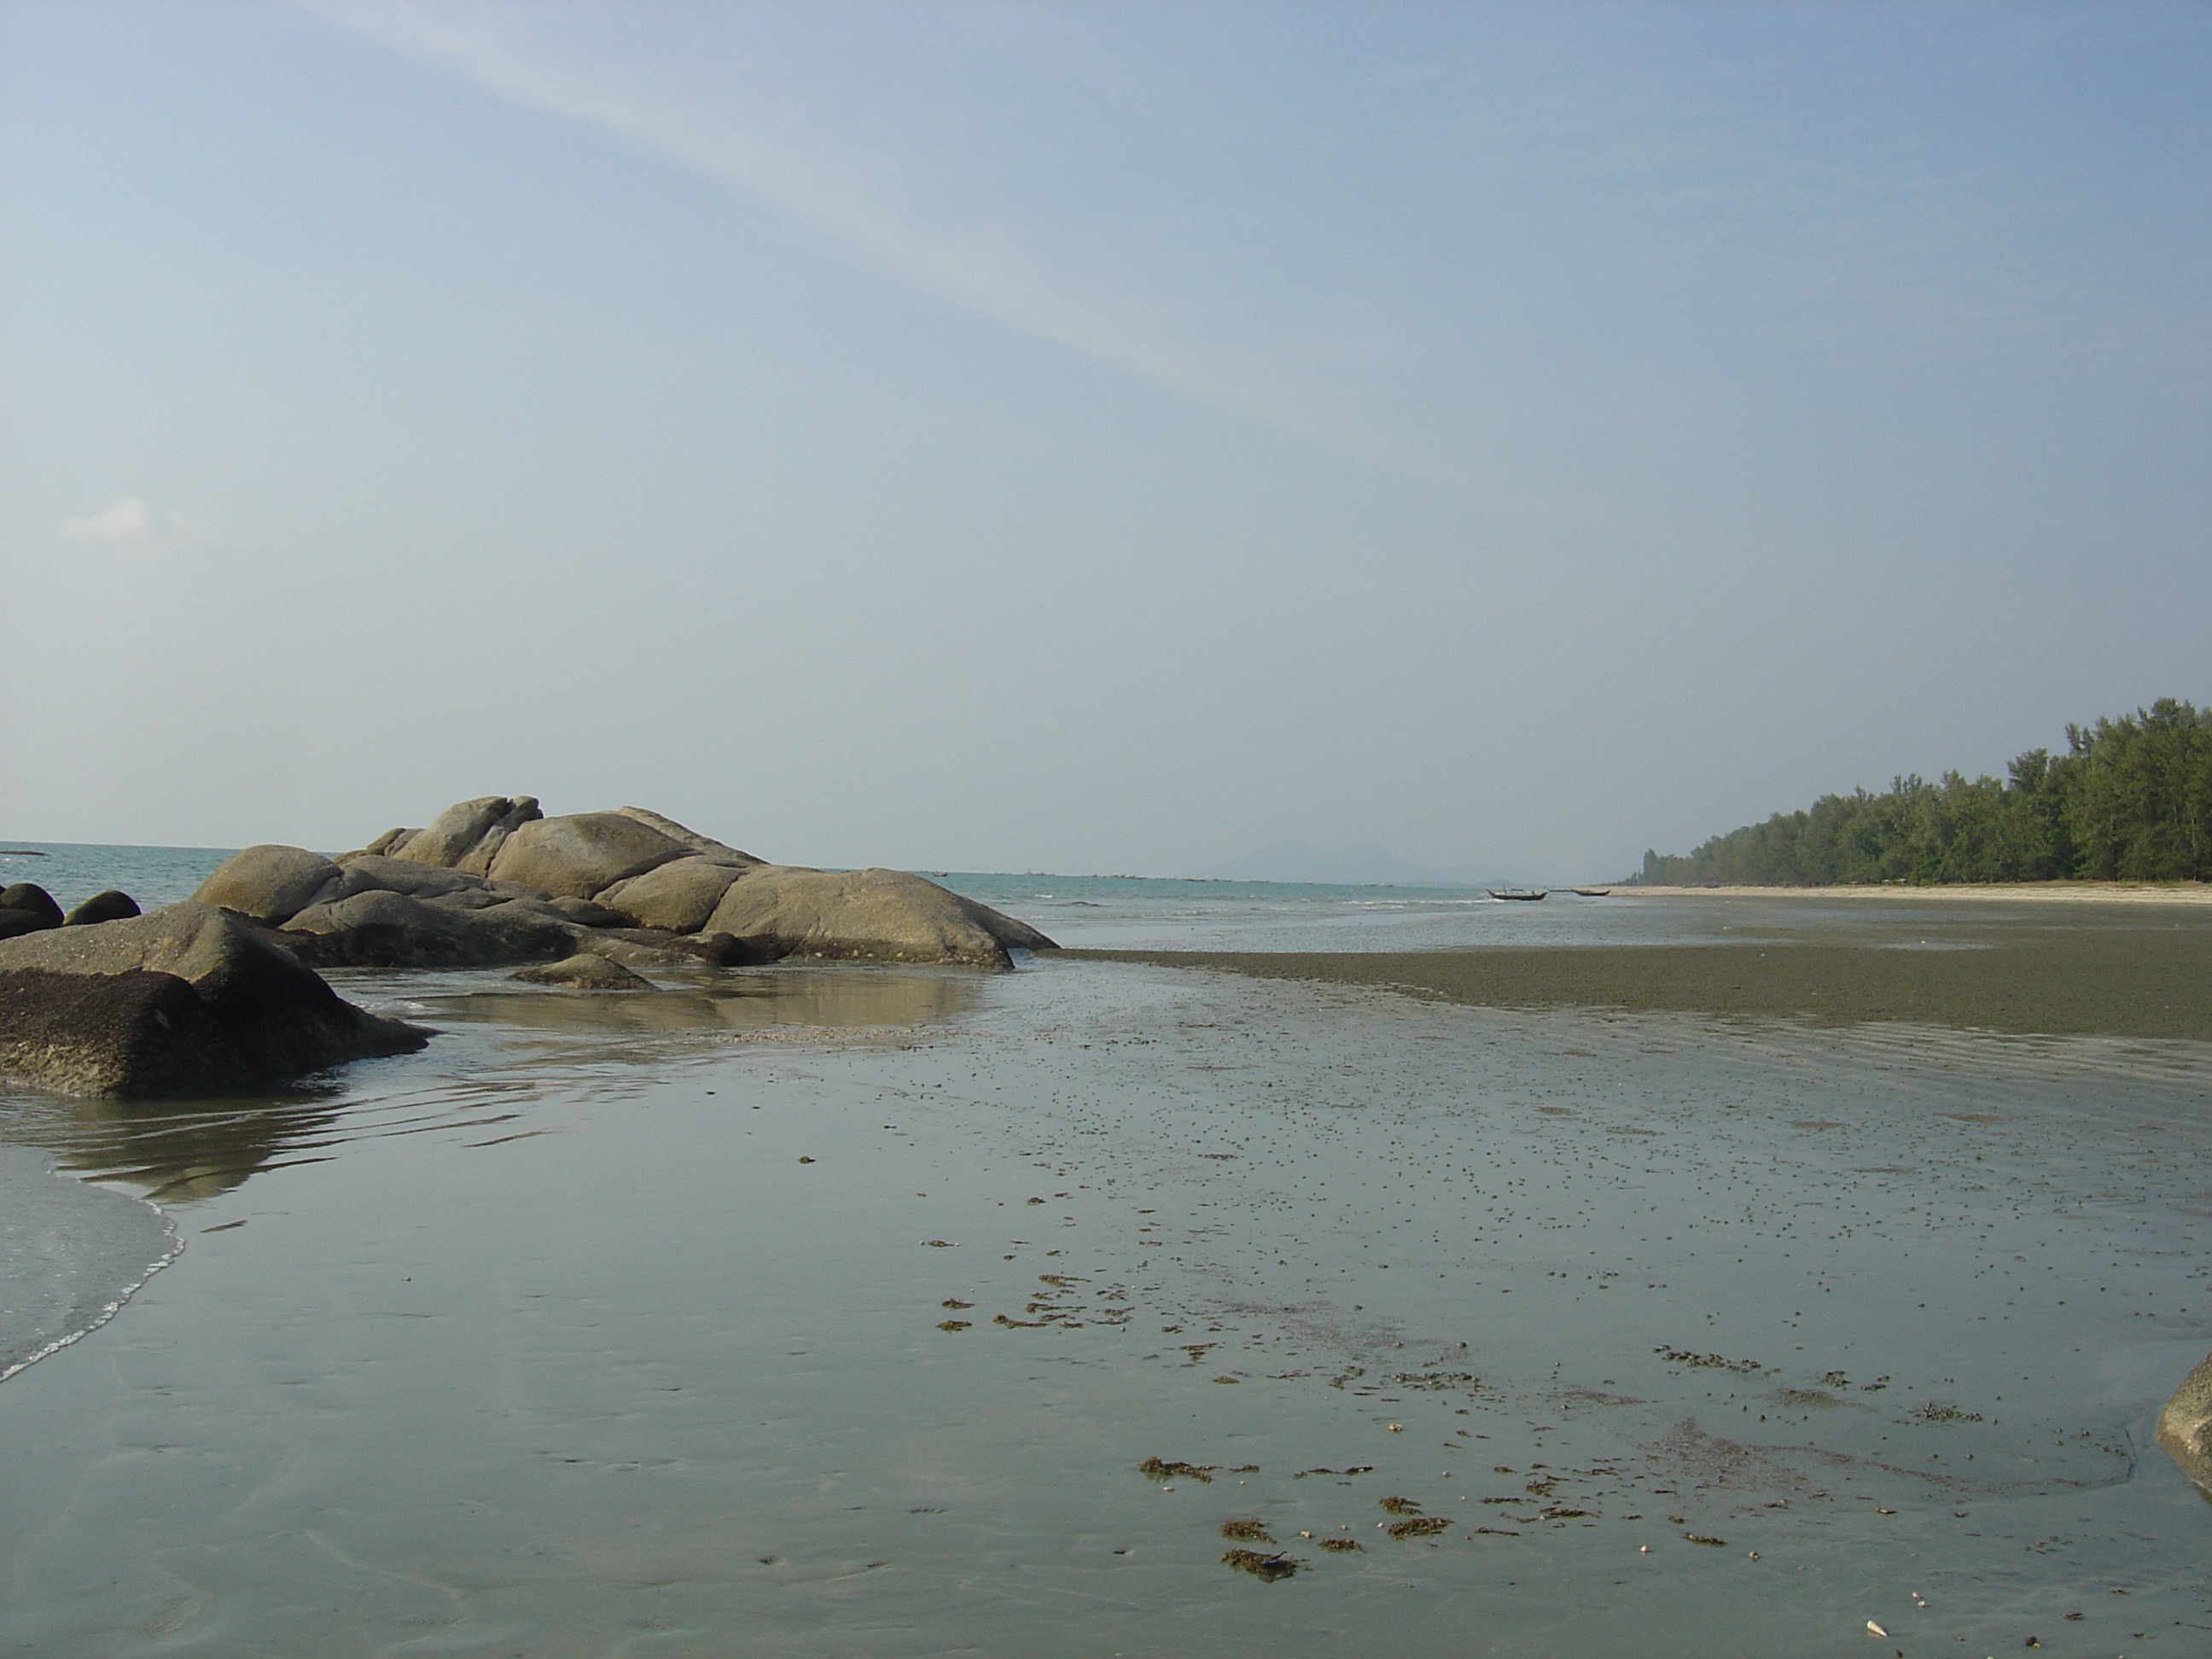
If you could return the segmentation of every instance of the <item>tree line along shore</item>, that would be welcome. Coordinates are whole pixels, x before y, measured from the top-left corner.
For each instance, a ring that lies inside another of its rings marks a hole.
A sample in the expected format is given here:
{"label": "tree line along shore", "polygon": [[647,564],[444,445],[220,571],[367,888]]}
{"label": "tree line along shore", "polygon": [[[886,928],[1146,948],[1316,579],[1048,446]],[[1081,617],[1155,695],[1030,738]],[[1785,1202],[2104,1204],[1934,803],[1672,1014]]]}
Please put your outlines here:
{"label": "tree line along shore", "polygon": [[2068,727],[2065,753],[2035,748],[2013,759],[2003,779],[1948,772],[1933,782],[1914,775],[1896,779],[1887,791],[1825,795],[1809,806],[1715,836],[1685,855],[1644,854],[1642,870],[1624,884],[1808,886],[1905,883],[1917,884],[2096,880],[2166,882],[2212,880],[2212,709],[2166,697],[2136,713]]}

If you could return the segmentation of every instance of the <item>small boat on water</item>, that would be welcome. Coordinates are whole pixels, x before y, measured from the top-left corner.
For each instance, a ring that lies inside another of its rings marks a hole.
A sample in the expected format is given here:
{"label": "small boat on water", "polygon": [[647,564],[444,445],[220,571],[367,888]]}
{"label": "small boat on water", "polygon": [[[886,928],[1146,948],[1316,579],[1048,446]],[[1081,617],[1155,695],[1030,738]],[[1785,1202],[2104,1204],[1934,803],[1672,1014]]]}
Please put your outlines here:
{"label": "small boat on water", "polygon": [[1548,890],[1499,890],[1485,888],[1485,891],[1493,899],[1528,902],[1540,901],[1548,896]]}
{"label": "small boat on water", "polygon": [[1595,897],[1609,896],[1611,889],[1578,888],[1571,890],[1577,896]]}

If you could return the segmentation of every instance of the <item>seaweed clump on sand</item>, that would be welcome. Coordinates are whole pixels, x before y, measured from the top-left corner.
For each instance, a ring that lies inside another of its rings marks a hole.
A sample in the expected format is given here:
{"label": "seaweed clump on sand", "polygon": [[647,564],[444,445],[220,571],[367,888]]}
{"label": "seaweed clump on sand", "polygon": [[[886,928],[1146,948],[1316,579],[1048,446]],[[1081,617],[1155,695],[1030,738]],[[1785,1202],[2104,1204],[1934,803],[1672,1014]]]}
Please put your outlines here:
{"label": "seaweed clump on sand", "polygon": [[1163,1460],[1155,1455],[1148,1457],[1138,1466],[1139,1472],[1150,1479],[1161,1481],[1182,1478],[1208,1483],[1218,1466],[1200,1466],[1181,1462]]}
{"label": "seaweed clump on sand", "polygon": [[1231,1548],[1221,1556],[1222,1564],[1270,1583],[1295,1575],[1299,1565],[1294,1559],[1278,1553],[1267,1553],[1245,1548]]}
{"label": "seaweed clump on sand", "polygon": [[1397,1495],[1393,1495],[1379,1499],[1380,1506],[1391,1514],[1405,1516],[1421,1514],[1422,1506],[1416,1502]]}
{"label": "seaweed clump on sand", "polygon": [[1447,1530],[1454,1523],[1449,1517],[1419,1516],[1394,1522],[1387,1529],[1389,1535],[1395,1540],[1431,1536]]}
{"label": "seaweed clump on sand", "polygon": [[1364,1547],[1356,1540],[1346,1537],[1325,1537],[1316,1540],[1322,1549],[1334,1553],[1352,1553],[1363,1551]]}
{"label": "seaweed clump on sand", "polygon": [[1276,1541],[1267,1530],[1263,1522],[1256,1519],[1232,1519],[1223,1522],[1219,1529],[1220,1535],[1227,1539],[1272,1544]]}

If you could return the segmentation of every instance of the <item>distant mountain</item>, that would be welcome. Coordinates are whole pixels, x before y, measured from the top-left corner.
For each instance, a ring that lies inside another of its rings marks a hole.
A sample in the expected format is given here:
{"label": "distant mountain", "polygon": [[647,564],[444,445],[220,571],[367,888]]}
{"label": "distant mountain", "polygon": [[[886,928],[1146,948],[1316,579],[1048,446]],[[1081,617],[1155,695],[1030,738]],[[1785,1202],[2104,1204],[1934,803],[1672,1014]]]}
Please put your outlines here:
{"label": "distant mountain", "polygon": [[1380,844],[1364,843],[1332,849],[1322,848],[1297,841],[1285,841],[1243,854],[1197,872],[1200,878],[1357,885],[1390,884],[1407,886],[1480,886],[1486,883],[1468,871],[1425,868],[1411,864]]}

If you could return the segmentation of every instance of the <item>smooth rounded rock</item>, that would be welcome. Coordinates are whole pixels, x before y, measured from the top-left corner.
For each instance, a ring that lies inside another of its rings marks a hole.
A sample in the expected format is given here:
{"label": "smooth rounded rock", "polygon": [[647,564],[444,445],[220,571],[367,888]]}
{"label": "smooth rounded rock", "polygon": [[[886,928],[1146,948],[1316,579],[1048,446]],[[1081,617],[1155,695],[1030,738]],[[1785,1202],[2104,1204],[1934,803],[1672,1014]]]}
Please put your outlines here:
{"label": "smooth rounded rock", "polygon": [[340,867],[331,860],[303,848],[279,844],[262,844],[246,848],[228,860],[204,880],[193,896],[194,902],[212,905],[269,925],[280,927],[314,901],[325,887],[340,878]]}
{"label": "smooth rounded rock", "polygon": [[838,958],[960,963],[1004,969],[1011,966],[1010,949],[1050,949],[1053,942],[1036,929],[909,872],[884,869],[832,872],[769,866],[750,871],[732,884],[707,924],[708,929],[771,945],[781,954]]}
{"label": "smooth rounded rock", "polygon": [[688,849],[662,832],[620,813],[599,812],[540,818],[518,826],[505,840],[489,869],[494,879],[517,881],[550,896],[593,899],[614,884],[684,856]]}
{"label": "smooth rounded rock", "polygon": [[519,981],[583,990],[615,991],[651,990],[656,988],[652,982],[606,955],[584,952],[555,962],[521,969],[508,976]]}
{"label": "smooth rounded rock", "polygon": [[40,917],[45,927],[61,927],[65,920],[62,908],[46,890],[34,883],[19,883],[0,889],[0,909],[24,912]]}
{"label": "smooth rounded rock", "polygon": [[687,934],[705,927],[726,892],[744,868],[695,855],[676,859],[642,874],[615,884],[599,896],[599,902],[630,918],[629,924]]}
{"label": "smooth rounded rock", "polygon": [[106,890],[89,897],[67,913],[63,919],[64,925],[71,927],[94,925],[138,916],[142,914],[140,906],[130,896],[115,890]]}

